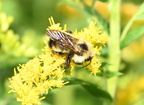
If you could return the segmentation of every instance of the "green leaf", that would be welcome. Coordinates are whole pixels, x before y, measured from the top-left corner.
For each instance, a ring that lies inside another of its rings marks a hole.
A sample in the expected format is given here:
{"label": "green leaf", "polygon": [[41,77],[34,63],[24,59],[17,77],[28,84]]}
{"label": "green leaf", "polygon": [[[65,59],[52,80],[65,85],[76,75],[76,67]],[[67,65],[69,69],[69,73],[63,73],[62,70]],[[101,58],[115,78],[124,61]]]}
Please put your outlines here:
{"label": "green leaf", "polygon": [[108,2],[108,0],[97,0],[103,2]]}
{"label": "green leaf", "polygon": [[144,12],[144,1],[139,8],[137,12],[139,13]]}
{"label": "green leaf", "polygon": [[134,20],[144,20],[144,2],[139,8],[137,12],[134,17]]}
{"label": "green leaf", "polygon": [[72,0],[68,0],[66,1],[61,1],[59,4],[59,5],[64,4],[66,4],[75,8],[81,13],[88,18],[89,17],[91,16],[83,9],[73,1]]}
{"label": "green leaf", "polygon": [[144,12],[140,14],[135,17],[135,20],[144,20]]}
{"label": "green leaf", "polygon": [[132,104],[135,105],[144,105],[144,99],[139,99],[136,103]]}
{"label": "green leaf", "polygon": [[80,85],[92,95],[97,98],[108,99],[106,100],[112,101],[112,98],[109,93],[101,88],[97,85],[89,82],[87,81],[82,80],[77,78],[72,77],[68,77],[63,80],[68,81],[69,81],[69,83],[65,85]]}
{"label": "green leaf", "polygon": [[107,78],[115,77],[116,76],[120,76],[124,74],[120,72],[114,72],[108,71],[107,74]]}
{"label": "green leaf", "polygon": [[106,71],[105,73],[103,72],[97,73],[97,76],[99,76],[103,77],[105,74],[105,77],[110,78],[117,76],[120,76],[124,74],[120,72],[118,72]]}
{"label": "green leaf", "polygon": [[84,16],[85,16],[88,21],[90,20],[94,20],[98,22],[97,23],[100,25],[98,26],[103,26],[104,30],[107,31],[108,34],[108,24],[106,20],[93,8],[93,5],[94,5],[96,0],[93,1],[93,4],[92,6],[88,6],[83,0],[81,0],[82,5],[83,3],[83,8],[74,2],[75,1],[69,0],[65,0],[67,1],[62,1],[58,4],[62,5],[60,4],[66,4],[75,8]]}
{"label": "green leaf", "polygon": [[124,38],[121,42],[120,45],[121,49],[122,49],[127,46],[131,43],[142,35],[144,34],[144,26],[140,26],[142,27],[139,27],[129,32]]}
{"label": "green leaf", "polygon": [[126,35],[127,35],[129,30],[130,30],[130,28],[133,24],[135,20],[144,20],[144,2],[139,8],[135,15],[131,18],[125,27],[122,33],[121,37],[121,41],[125,39]]}
{"label": "green leaf", "polygon": [[112,101],[112,98],[109,93],[104,90],[103,90],[98,86],[94,84],[90,83],[86,83],[88,84],[84,84],[82,85],[89,93],[97,98],[101,98],[108,99],[110,101]]}
{"label": "green leaf", "polygon": [[93,6],[95,3],[94,1],[92,6],[88,6],[87,4],[83,3],[84,7],[84,11],[86,11],[89,15],[90,13],[91,18],[92,16],[96,18],[95,19],[99,25],[100,26],[102,26],[103,27],[105,31],[107,31],[108,34],[108,22],[95,10]]}

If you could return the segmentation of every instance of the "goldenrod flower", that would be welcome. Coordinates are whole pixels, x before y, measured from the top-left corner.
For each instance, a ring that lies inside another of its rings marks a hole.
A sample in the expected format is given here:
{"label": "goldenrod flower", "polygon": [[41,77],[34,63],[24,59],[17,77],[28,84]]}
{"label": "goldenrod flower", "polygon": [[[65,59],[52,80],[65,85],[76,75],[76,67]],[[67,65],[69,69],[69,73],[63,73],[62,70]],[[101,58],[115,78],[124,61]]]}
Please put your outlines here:
{"label": "goldenrod flower", "polygon": [[[92,44],[94,53],[96,55],[100,55],[100,51],[105,44],[108,40],[109,37],[102,31],[101,31],[100,27],[98,27],[100,28],[96,27],[96,23],[94,22],[93,21],[90,25],[79,32],[75,31],[74,33],[75,37],[79,39],[83,39],[87,41]],[[95,56],[94,56],[92,60],[90,65],[87,66],[88,69],[92,71],[90,72],[95,75],[100,71],[99,68],[101,65],[100,59]]]}
{"label": "goldenrod flower", "polygon": [[46,29],[48,30],[53,29],[61,31],[66,31],[67,29],[66,30],[66,25],[64,25],[64,29],[63,30],[61,26],[60,28],[60,23],[55,24],[54,20],[51,16],[51,18],[49,18],[50,26]]}
{"label": "goldenrod flower", "polygon": [[6,14],[1,12],[0,15],[0,32],[4,32],[8,30],[6,29],[8,29],[10,24],[12,23],[13,19],[11,16],[8,16],[7,18]]}
{"label": "goldenrod flower", "polygon": [[[67,83],[62,80],[64,76],[64,72],[67,72],[67,70],[65,70],[60,66],[63,65],[65,62],[65,58],[56,54],[53,54],[49,47],[46,44],[46,46],[43,51],[44,51],[44,53],[30,60],[25,64],[19,65],[14,71],[14,76],[9,79],[10,81],[10,85],[11,91],[9,92],[16,92],[17,94],[17,100],[22,102],[22,105],[27,105],[40,104],[40,101],[45,98],[43,95],[44,94],[48,94],[48,90],[53,88],[54,87],[60,88],[62,87]],[[92,24],[85,28],[80,32],[74,31],[73,35],[77,38],[81,38],[89,42],[93,45],[93,50],[95,55],[100,55],[100,52],[99,52],[102,48],[103,45],[108,41],[108,37],[101,31],[100,32],[100,28],[95,27],[95,23],[92,23]],[[93,74],[97,74],[95,73],[99,72],[99,68],[101,65],[100,59],[99,59],[95,56],[94,56],[90,64],[85,68],[87,68],[92,71],[90,72]],[[60,23],[56,24],[54,22],[53,18],[51,18],[49,19],[50,23],[50,26],[46,29],[48,30],[52,30],[50,29],[56,30],[63,31],[63,32],[67,30],[65,24],[64,28],[60,27]],[[73,65],[71,67],[71,69],[73,69]],[[70,62],[73,64],[75,63]],[[71,71],[70,69],[68,72]]]}
{"label": "goldenrod flower", "polygon": [[104,45],[108,40],[108,36],[102,31],[101,32],[101,28],[99,27],[100,28],[96,27],[96,23],[94,22],[93,21],[90,25],[79,32],[75,31],[74,33],[75,37],[79,38],[80,39],[81,38],[89,42],[94,46]]}
{"label": "goldenrod flower", "polygon": [[63,80],[62,81],[63,76],[63,72],[64,72],[60,66],[64,61],[64,59],[62,58],[58,58],[58,59],[52,55],[51,51],[47,51],[49,50],[48,47],[45,47],[44,51],[46,51],[46,52],[37,57],[36,57],[29,61],[25,64],[19,65],[15,71],[14,76],[8,80],[10,80],[10,86],[12,90],[9,92],[16,92],[17,94],[17,100],[22,102],[22,105],[27,105],[40,104],[40,100],[44,99],[43,94],[47,94],[49,89],[51,89],[54,87],[63,87],[64,83],[65,84]]}
{"label": "goldenrod flower", "polygon": [[[96,27],[96,22],[92,22],[90,25],[79,32],[76,29],[73,33],[74,37],[76,37],[78,39],[82,39],[88,41],[93,47],[93,51],[95,55],[99,55],[100,55],[100,51],[105,44],[108,40],[109,37],[102,31],[101,32],[101,28],[100,27]],[[92,74],[97,74],[95,73],[99,72],[99,68],[101,64],[100,62],[100,58],[99,60],[96,56],[94,56],[92,60],[90,65],[86,67],[90,69]],[[63,32],[67,31],[66,25],[64,25],[64,28],[60,27],[60,23],[55,24],[55,23],[52,17],[50,19],[49,17],[50,25],[47,29],[48,30],[58,30]],[[74,65],[75,67],[74,63],[70,63],[72,64],[71,67],[73,68]]]}

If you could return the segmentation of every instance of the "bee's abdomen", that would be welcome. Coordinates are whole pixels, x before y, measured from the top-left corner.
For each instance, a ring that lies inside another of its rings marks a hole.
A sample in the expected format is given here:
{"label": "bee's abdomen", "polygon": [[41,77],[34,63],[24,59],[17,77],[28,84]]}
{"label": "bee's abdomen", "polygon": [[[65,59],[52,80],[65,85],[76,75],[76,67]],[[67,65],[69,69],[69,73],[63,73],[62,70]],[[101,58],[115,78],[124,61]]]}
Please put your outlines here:
{"label": "bee's abdomen", "polygon": [[55,42],[51,40],[50,40],[48,44],[49,44],[49,46],[52,50],[54,53],[62,54],[69,53],[69,49],[65,48],[63,45],[59,44],[58,44]]}
{"label": "bee's abdomen", "polygon": [[50,39],[49,43],[48,44],[51,49],[54,44],[54,42]]}

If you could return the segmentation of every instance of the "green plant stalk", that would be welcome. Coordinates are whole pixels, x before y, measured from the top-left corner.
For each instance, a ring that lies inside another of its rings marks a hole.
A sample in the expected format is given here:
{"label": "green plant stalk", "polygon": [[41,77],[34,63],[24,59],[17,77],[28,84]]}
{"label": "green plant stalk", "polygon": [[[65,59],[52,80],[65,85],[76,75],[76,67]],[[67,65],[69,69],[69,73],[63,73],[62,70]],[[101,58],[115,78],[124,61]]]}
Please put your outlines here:
{"label": "green plant stalk", "polygon": [[2,0],[0,0],[0,9],[1,11],[2,4]]}
{"label": "green plant stalk", "polygon": [[[118,72],[120,64],[121,55],[120,46],[120,6],[121,0],[109,0],[109,4],[110,18],[110,40],[108,44],[109,44],[109,62],[108,60],[109,65],[108,70],[112,71],[113,72]],[[117,77],[111,77],[113,78],[108,79],[107,83],[107,87],[108,91],[114,99],[115,97],[117,82]]]}

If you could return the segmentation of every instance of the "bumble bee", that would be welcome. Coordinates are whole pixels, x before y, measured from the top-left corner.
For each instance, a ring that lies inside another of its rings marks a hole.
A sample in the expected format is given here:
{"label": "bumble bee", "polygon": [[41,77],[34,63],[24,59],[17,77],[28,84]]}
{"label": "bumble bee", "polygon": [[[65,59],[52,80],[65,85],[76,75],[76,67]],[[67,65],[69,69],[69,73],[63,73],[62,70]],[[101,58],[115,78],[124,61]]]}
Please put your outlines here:
{"label": "bumble bee", "polygon": [[72,32],[70,31],[63,32],[56,30],[47,30],[47,35],[50,37],[49,46],[52,50],[53,52],[61,54],[67,54],[67,56],[65,66],[67,68],[69,67],[71,60],[75,62],[77,64],[81,64],[86,61],[91,61],[93,57],[92,47],[91,44],[86,41],[82,39],[78,39],[72,36]]}

